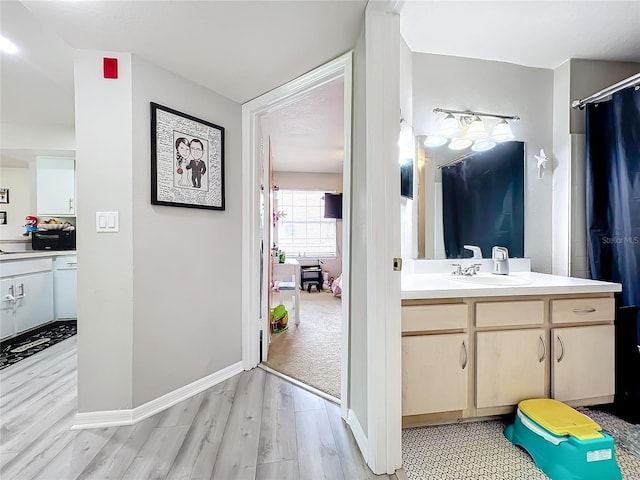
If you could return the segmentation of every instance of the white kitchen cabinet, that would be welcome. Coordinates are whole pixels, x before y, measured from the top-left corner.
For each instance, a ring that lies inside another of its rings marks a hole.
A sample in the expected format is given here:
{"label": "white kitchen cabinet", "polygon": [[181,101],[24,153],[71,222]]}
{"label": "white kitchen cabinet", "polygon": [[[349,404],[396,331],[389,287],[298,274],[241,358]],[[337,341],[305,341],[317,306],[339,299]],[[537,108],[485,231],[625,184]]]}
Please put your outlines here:
{"label": "white kitchen cabinet", "polygon": [[52,262],[51,258],[34,259],[6,262],[2,262],[2,277],[0,281],[2,304],[1,311],[2,338],[16,335],[45,323],[54,320],[53,295],[53,281]]}
{"label": "white kitchen cabinet", "polygon": [[76,216],[75,191],[75,159],[71,158],[57,157],[37,157],[37,212],[38,216]]}
{"label": "white kitchen cabinet", "polygon": [[14,282],[12,278],[0,279],[0,291],[2,295],[0,309],[0,338],[3,339],[15,335],[14,307],[15,301]]}
{"label": "white kitchen cabinet", "polygon": [[77,318],[77,256],[59,256],[54,259],[54,296],[55,316],[56,320]]}
{"label": "white kitchen cabinet", "polygon": [[15,292],[16,290],[15,319],[15,329],[17,334],[53,320],[53,273],[50,271],[19,276],[14,278]]}
{"label": "white kitchen cabinet", "polygon": [[468,334],[439,334],[430,335],[406,336],[402,338],[402,355],[403,367],[402,390],[402,415],[417,415],[438,412],[457,411],[466,409],[468,401],[468,381],[469,359]]}
{"label": "white kitchen cabinet", "polygon": [[558,328],[552,329],[553,354],[552,369],[552,397],[561,401],[568,401],[609,396],[613,395],[615,391],[614,379],[615,375],[615,337],[614,324],[605,325]]}
{"label": "white kitchen cabinet", "polygon": [[478,332],[476,343],[477,360],[476,371],[476,407],[481,408],[514,405],[527,398],[546,397],[546,381],[545,374],[546,368],[547,346],[545,329],[523,329],[517,330]]}

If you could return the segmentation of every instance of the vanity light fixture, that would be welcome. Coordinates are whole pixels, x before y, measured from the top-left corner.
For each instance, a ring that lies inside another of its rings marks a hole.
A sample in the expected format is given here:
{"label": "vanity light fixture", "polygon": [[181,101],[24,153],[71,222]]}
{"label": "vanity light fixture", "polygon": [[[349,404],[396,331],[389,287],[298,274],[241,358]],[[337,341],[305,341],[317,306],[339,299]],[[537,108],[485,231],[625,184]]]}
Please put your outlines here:
{"label": "vanity light fixture", "polygon": [[[494,147],[496,142],[502,142],[515,139],[507,120],[520,120],[519,116],[497,114],[478,112],[467,110],[453,110],[438,108],[434,108],[434,113],[445,113],[446,117],[442,120],[437,137],[453,138],[448,147],[453,150],[460,150],[470,147],[474,141],[475,151],[484,151]],[[496,118],[500,120],[494,128],[490,138],[482,117]],[[434,140],[430,140],[430,135],[425,142],[425,146],[438,146],[445,143],[436,144]],[[461,132],[461,127],[466,128],[463,134]],[[487,139],[481,143],[478,141]]]}
{"label": "vanity light fixture", "polygon": [[476,115],[472,117],[460,117],[469,123],[465,137],[473,141],[486,138],[489,136],[484,125],[483,121]]}
{"label": "vanity light fixture", "polygon": [[456,118],[455,118],[453,114],[449,113],[442,121],[439,131],[440,135],[448,138],[452,138],[456,136],[460,133],[460,125]]}
{"label": "vanity light fixture", "polygon": [[497,142],[501,142],[513,140],[515,137],[509,125],[505,119],[502,119],[494,128],[492,132],[491,138]]}

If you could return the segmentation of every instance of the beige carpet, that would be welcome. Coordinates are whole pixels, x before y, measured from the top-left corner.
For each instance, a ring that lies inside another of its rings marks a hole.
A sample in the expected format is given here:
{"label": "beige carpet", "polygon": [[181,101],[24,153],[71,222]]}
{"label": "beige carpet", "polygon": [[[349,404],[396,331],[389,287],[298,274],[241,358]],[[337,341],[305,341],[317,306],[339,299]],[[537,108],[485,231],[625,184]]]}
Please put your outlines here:
{"label": "beige carpet", "polygon": [[[272,335],[268,361],[263,363],[273,369],[340,399],[341,330],[342,328],[341,299],[325,292],[314,292],[309,293],[305,291],[300,292],[300,324],[295,326],[292,313],[289,317],[289,327],[286,331]],[[289,303],[284,303],[289,309]]]}

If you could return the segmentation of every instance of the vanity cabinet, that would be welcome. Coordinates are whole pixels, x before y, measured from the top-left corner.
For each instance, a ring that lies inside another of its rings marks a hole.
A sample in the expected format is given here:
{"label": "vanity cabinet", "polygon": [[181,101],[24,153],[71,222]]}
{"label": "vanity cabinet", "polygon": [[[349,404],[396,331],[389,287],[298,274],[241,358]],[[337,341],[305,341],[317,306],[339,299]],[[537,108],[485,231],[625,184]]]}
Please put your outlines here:
{"label": "vanity cabinet", "polygon": [[438,412],[460,411],[467,407],[468,401],[469,368],[470,363],[469,336],[465,331],[468,323],[468,305],[458,304],[404,306],[402,310],[402,327],[403,331],[402,346],[402,408],[403,416],[423,415]]}
{"label": "vanity cabinet", "polygon": [[75,181],[75,161],[73,158],[53,157],[38,157],[36,162],[37,166],[37,172],[36,176],[37,180],[37,216],[76,216]]}
{"label": "vanity cabinet", "polygon": [[461,410],[467,408],[468,396],[468,371],[469,361],[468,334],[440,334],[434,335],[407,336],[402,338],[403,377],[402,382],[402,409],[403,415],[418,415],[437,412]]}
{"label": "vanity cabinet", "polygon": [[415,425],[510,413],[517,404],[524,399],[552,397],[575,406],[613,402],[614,386],[614,300],[612,294],[584,294],[580,295],[554,295],[445,299],[403,300],[402,315],[403,426]]}
{"label": "vanity cabinet", "polygon": [[513,328],[540,325],[544,324],[544,301],[539,299],[510,301],[475,301],[476,353],[476,408],[497,407],[516,404],[525,398],[543,397],[547,394],[545,373],[547,368],[547,334],[543,328]]}
{"label": "vanity cabinet", "polygon": [[615,303],[613,298],[585,298],[583,299],[571,299],[551,300],[552,348],[551,391],[553,398],[562,401],[578,401],[589,398],[607,398],[615,393],[615,331],[613,323],[615,316]]}
{"label": "vanity cabinet", "polygon": [[481,408],[514,405],[525,399],[542,397],[546,397],[545,372],[547,367],[546,358],[547,349],[544,329],[523,329],[519,330],[482,332],[476,333],[476,407]]}

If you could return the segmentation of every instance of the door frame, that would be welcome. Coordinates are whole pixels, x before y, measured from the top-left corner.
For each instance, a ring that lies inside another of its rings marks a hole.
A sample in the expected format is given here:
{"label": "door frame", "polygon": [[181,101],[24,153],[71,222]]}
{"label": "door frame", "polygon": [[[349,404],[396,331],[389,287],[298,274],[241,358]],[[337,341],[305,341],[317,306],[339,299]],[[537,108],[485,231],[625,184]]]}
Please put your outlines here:
{"label": "door frame", "polygon": [[[243,281],[241,315],[242,319],[242,360],[244,369],[249,370],[260,363],[260,331],[262,327],[260,297],[260,212],[259,208],[260,182],[260,151],[259,124],[261,116],[275,109],[294,102],[310,91],[338,78],[344,78],[343,112],[344,116],[343,208],[342,273],[343,281],[342,304],[341,371],[341,414],[346,419],[348,406],[349,318],[349,282],[351,233],[350,229],[351,173],[352,73],[353,53],[349,52],[269,92],[242,105],[242,166],[243,174],[242,191],[243,201],[242,275]],[[266,244],[264,252],[271,252]]]}

